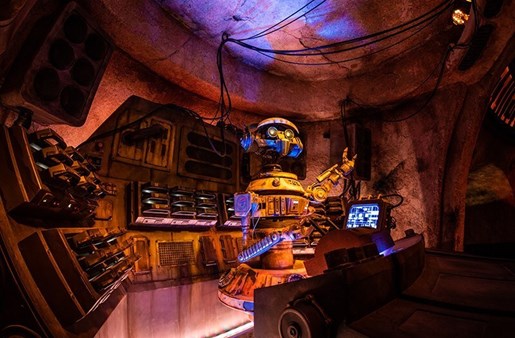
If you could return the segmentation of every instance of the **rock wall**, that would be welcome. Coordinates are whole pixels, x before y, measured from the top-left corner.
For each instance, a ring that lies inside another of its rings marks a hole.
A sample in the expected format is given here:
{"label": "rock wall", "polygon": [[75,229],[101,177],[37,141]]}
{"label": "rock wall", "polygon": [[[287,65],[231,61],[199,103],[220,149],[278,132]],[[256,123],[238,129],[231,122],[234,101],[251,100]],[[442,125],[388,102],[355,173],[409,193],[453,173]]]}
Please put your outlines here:
{"label": "rock wall", "polygon": [[[404,203],[392,212],[397,221],[397,228],[391,232],[395,239],[405,236],[404,231],[410,228],[425,236],[427,246],[434,247],[439,245],[440,232],[441,202],[446,163],[449,156],[456,156],[448,151],[457,119],[461,112],[467,92],[467,85],[457,84],[440,89],[427,105],[427,94],[390,110],[370,109],[365,112],[351,112],[351,115],[359,115],[359,121],[372,132],[372,166],[371,181],[363,182],[362,196],[399,193],[404,197]],[[328,136],[331,124],[342,124],[338,119],[330,122],[303,124],[300,129],[308,134],[307,145],[307,156],[308,170],[305,185],[311,183],[319,173],[332,164],[329,159],[330,140]],[[333,196],[341,192],[341,185],[334,189]],[[387,122],[414,115],[401,122]],[[479,108],[475,113],[482,114]],[[394,205],[398,200],[392,199]]]}

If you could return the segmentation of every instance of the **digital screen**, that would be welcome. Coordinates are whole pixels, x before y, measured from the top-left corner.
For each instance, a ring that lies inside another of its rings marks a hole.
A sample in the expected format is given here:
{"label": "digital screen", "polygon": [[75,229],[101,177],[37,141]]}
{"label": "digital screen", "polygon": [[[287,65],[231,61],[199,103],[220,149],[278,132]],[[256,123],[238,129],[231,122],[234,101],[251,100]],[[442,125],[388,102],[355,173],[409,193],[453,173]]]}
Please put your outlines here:
{"label": "digital screen", "polygon": [[365,227],[377,229],[378,227],[380,207],[378,203],[370,203],[366,204],[355,204],[351,206],[348,216],[346,224],[347,228],[358,228]]}

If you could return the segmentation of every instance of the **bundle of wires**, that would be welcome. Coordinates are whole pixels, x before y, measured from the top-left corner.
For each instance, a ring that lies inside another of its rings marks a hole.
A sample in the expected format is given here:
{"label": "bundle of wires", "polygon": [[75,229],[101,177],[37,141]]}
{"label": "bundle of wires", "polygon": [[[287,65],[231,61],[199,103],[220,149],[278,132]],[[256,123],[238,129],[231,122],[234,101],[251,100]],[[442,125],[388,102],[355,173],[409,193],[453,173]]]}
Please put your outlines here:
{"label": "bundle of wires", "polygon": [[[260,38],[273,33],[293,23],[322,5],[327,0],[319,0],[318,4],[309,9],[305,12],[293,18],[298,12],[315,2],[317,0],[312,0],[306,5],[278,23],[268,28],[261,32],[247,38],[237,39],[227,36],[222,39],[222,44],[229,42],[235,43],[241,46],[261,53],[270,56],[270,54],[281,55],[287,57],[294,57],[315,56],[345,53],[357,49],[389,39],[391,39],[406,32],[412,32],[408,36],[379,50],[357,57],[362,58],[378,52],[392,47],[406,40],[430,25],[441,15],[451,8],[454,4],[454,0],[445,0],[441,3],[429,11],[413,19],[391,28],[364,36],[323,45],[293,50],[279,50],[263,48],[250,44],[246,41]],[[345,59],[337,61],[330,61],[322,63],[298,63],[301,65],[328,65],[350,61],[352,59]],[[277,59],[280,61],[286,61],[283,59]]]}
{"label": "bundle of wires", "polygon": [[[318,46],[287,50],[263,48],[257,46],[249,41],[261,38],[283,29],[323,5],[328,0],[310,0],[309,2],[285,18],[273,25],[251,36],[243,38],[233,38],[224,32],[217,54],[217,63],[220,79],[220,91],[219,110],[221,114],[220,119],[224,121],[228,119],[232,106],[230,95],[225,82],[223,71],[223,48],[228,43],[233,43],[245,48],[256,52],[266,57],[282,62],[303,66],[318,66],[338,64],[366,57],[389,49],[411,38],[429,26],[443,14],[453,7],[455,0],[444,0],[429,11],[415,18],[391,28],[363,36]],[[363,47],[389,40],[393,41],[395,37],[401,37],[387,45],[359,56],[324,62],[297,62],[294,58],[303,57],[311,57],[343,54]]]}

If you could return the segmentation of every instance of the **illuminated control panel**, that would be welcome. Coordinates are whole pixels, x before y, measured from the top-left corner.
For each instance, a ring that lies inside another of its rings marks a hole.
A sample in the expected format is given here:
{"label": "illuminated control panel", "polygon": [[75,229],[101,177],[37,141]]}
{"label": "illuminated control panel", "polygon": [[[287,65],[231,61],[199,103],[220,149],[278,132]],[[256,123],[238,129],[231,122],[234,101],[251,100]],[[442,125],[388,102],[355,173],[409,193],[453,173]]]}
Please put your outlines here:
{"label": "illuminated control panel", "polygon": [[379,203],[367,203],[365,204],[355,204],[350,207],[347,220],[346,228],[354,228],[365,227],[377,229],[378,228],[380,208]]}
{"label": "illuminated control panel", "polygon": [[379,232],[383,230],[392,228],[390,212],[393,206],[383,199],[379,198],[377,199],[363,199],[349,202],[348,207],[348,212],[345,219],[345,228],[360,231],[375,232]]}
{"label": "illuminated control panel", "polygon": [[[267,195],[263,196],[252,193],[241,193],[237,195],[237,201],[244,201],[244,205],[240,204],[235,205],[235,215],[245,215],[249,210],[252,212],[252,217],[258,218],[273,217],[299,217],[307,214],[307,209],[309,204],[309,200],[303,197],[294,195]],[[252,206],[251,211],[250,206]]]}

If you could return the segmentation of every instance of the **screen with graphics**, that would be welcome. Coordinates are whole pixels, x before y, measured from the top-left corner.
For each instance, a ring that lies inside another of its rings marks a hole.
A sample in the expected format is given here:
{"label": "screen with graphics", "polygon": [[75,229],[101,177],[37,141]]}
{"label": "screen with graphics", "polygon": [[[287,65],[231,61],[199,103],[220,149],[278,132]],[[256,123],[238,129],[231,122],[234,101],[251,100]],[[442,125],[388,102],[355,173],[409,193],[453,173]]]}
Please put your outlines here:
{"label": "screen with graphics", "polygon": [[351,228],[358,228],[365,227],[377,229],[379,220],[380,207],[379,203],[365,203],[363,204],[355,204],[351,206],[348,215],[346,227],[350,229]]}

